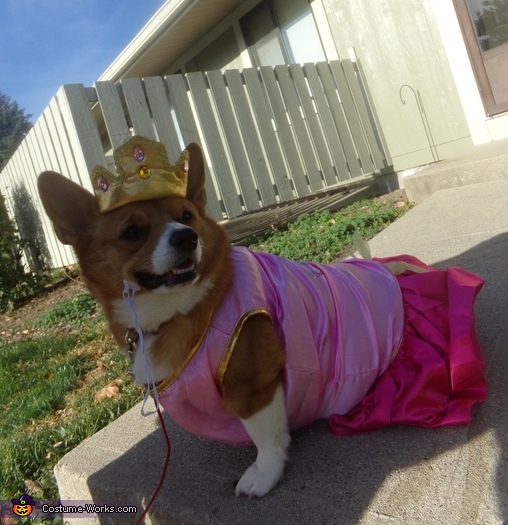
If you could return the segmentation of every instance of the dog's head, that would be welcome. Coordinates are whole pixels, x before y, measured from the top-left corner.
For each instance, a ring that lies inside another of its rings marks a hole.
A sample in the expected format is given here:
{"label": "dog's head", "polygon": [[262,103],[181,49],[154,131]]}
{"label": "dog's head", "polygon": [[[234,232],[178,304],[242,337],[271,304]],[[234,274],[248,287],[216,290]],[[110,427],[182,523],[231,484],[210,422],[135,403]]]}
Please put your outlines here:
{"label": "dog's head", "polygon": [[92,194],[60,174],[53,172],[45,172],[40,175],[38,183],[42,203],[54,226],[55,231],[60,241],[73,247],[76,253],[85,282],[93,294],[104,306],[107,314],[114,301],[121,298],[125,279],[139,289],[139,295],[171,295],[178,304],[177,310],[190,310],[210,285],[218,279],[229,246],[224,230],[205,214],[206,196],[204,185],[204,161],[200,146],[191,143],[187,148],[189,156],[188,183],[185,197],[167,197],[129,203],[104,213],[100,212],[96,199]]}

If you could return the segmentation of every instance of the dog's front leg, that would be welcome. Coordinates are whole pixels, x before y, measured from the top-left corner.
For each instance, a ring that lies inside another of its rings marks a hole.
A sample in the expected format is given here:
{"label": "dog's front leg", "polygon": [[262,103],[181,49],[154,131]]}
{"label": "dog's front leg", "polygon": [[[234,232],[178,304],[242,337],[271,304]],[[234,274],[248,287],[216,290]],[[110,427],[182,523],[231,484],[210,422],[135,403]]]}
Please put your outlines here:
{"label": "dog's front leg", "polygon": [[241,420],[249,436],[257,448],[257,458],[254,464],[250,466],[237,484],[236,495],[245,494],[250,497],[266,495],[278,482],[282,476],[290,440],[283,387],[281,378],[285,362],[285,355],[268,316],[264,314],[252,315],[244,322],[233,353],[230,360],[222,382],[223,401],[226,408]]}
{"label": "dog's front leg", "polygon": [[236,486],[236,495],[245,494],[251,498],[255,496],[260,497],[264,496],[278,483],[282,476],[287,455],[287,451],[290,441],[288,430],[283,388],[281,383],[277,388],[271,403],[249,418],[241,420],[247,432],[257,448],[257,459],[246,471]]}

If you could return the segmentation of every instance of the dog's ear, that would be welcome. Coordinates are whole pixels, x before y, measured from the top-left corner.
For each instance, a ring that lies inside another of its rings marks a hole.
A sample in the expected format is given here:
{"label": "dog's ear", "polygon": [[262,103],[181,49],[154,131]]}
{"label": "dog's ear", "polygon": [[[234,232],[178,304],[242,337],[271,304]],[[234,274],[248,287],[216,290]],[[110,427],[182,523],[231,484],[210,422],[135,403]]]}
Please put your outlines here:
{"label": "dog's ear", "polygon": [[191,143],[185,148],[189,153],[189,167],[187,189],[186,198],[191,201],[205,208],[206,204],[205,179],[204,159],[201,147],[195,143]]}
{"label": "dog's ear", "polygon": [[92,232],[94,224],[100,212],[94,196],[82,187],[60,174],[51,171],[41,173],[38,179],[38,188],[42,203],[46,212],[53,224],[57,236],[62,243],[74,245],[82,235]]}

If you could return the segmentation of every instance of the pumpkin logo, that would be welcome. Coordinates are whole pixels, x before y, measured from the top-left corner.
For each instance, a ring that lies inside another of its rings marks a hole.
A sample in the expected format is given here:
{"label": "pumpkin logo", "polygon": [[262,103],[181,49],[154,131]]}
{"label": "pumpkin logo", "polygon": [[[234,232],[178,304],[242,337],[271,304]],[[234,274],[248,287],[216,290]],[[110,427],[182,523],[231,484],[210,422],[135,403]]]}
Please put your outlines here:
{"label": "pumpkin logo", "polygon": [[11,502],[13,505],[12,509],[13,513],[20,517],[24,517],[28,516],[32,513],[35,503],[32,497],[28,494],[24,494],[18,499],[12,499]]}

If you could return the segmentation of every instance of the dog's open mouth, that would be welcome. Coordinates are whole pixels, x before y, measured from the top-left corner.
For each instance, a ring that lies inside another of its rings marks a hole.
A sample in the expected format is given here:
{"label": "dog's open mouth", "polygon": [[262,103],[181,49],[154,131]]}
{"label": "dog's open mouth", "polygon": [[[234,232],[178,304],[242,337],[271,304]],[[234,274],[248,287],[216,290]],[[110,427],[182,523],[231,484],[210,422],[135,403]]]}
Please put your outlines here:
{"label": "dog's open mouth", "polygon": [[147,272],[136,272],[135,276],[139,284],[143,287],[149,290],[153,290],[162,286],[171,287],[193,281],[197,276],[195,269],[195,263],[190,259],[185,259],[184,261],[176,266],[168,272],[164,274],[155,274]]}

